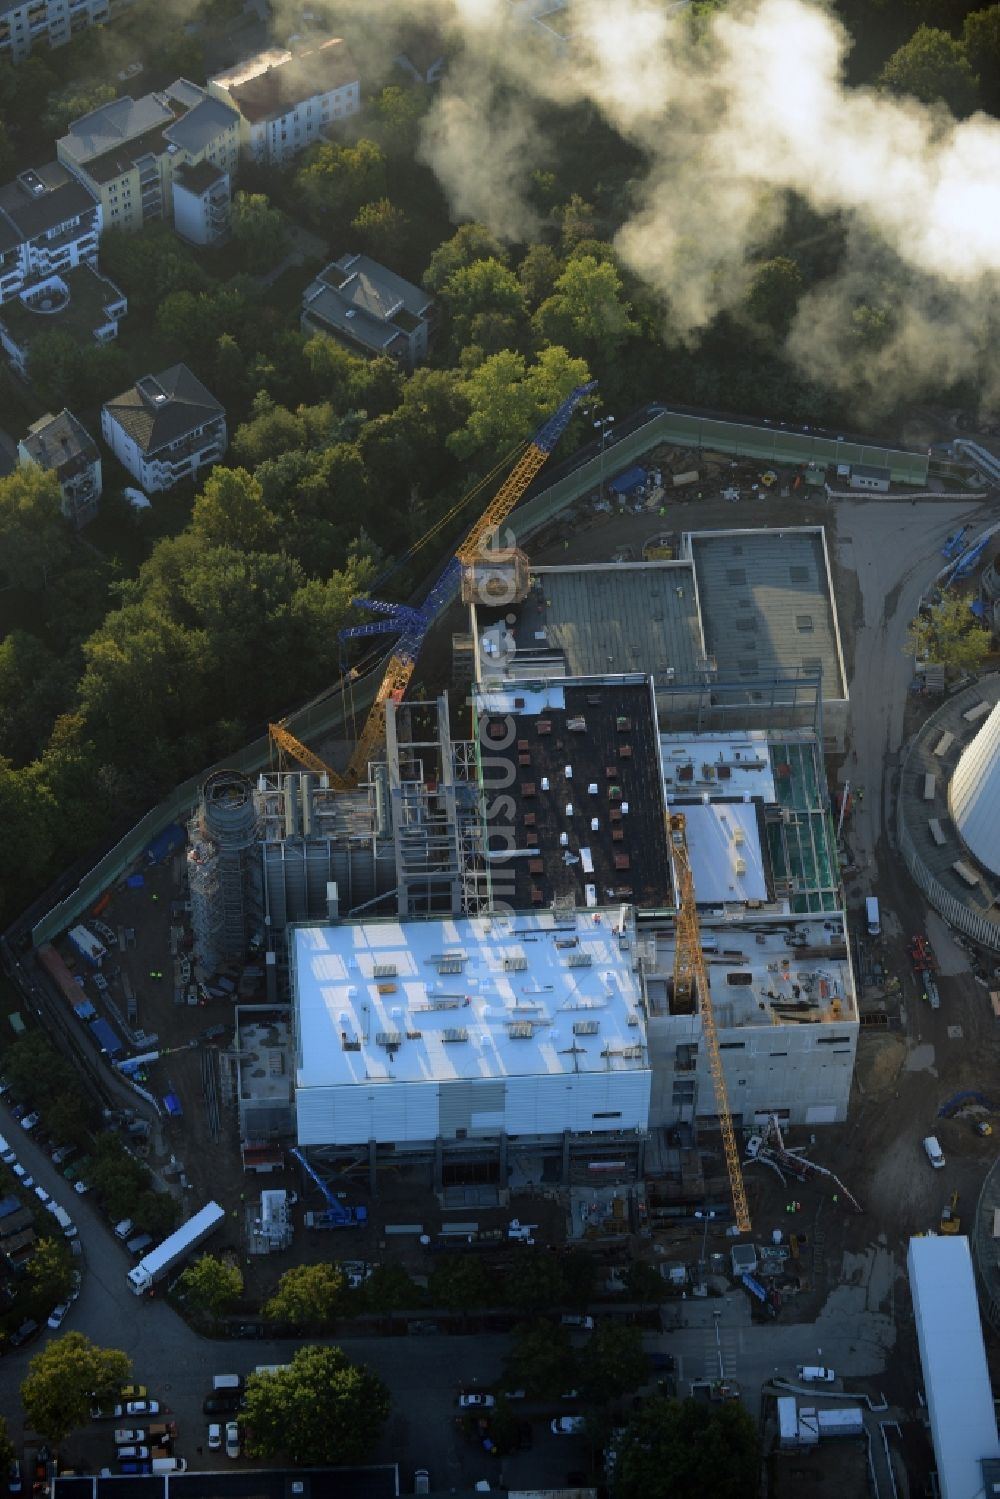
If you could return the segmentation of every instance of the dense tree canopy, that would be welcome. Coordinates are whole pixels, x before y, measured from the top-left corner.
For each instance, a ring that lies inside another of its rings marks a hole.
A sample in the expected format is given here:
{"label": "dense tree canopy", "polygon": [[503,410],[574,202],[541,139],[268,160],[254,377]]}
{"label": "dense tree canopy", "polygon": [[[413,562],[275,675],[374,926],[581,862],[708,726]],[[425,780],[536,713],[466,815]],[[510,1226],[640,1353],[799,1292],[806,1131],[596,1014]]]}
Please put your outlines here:
{"label": "dense tree canopy", "polygon": [[128,1375],[132,1366],[126,1354],[118,1350],[98,1347],[81,1333],[71,1332],[51,1341],[31,1359],[28,1375],[21,1386],[21,1398],[28,1421],[36,1433],[52,1442],[61,1442],[72,1430],[89,1424],[91,1406],[111,1404]]}
{"label": "dense tree canopy", "polygon": [[975,108],[978,101],[978,81],[961,42],[940,29],[922,24],[914,33],[912,37],[889,58],[880,75],[881,84],[895,93],[911,95],[924,103],[945,102],[957,116],[968,114]]}
{"label": "dense tree canopy", "polygon": [[295,1353],[290,1364],[270,1374],[255,1374],[247,1381],[246,1418],[249,1431],[247,1446],[252,1455],[271,1458],[285,1457],[305,1466],[345,1466],[363,1462],[370,1456],[389,1410],[389,1395],[381,1381],[364,1366],[351,1364],[340,1347],[305,1346]]}
{"label": "dense tree canopy", "polygon": [[649,1401],[632,1417],[619,1444],[613,1486],[617,1499],[702,1499],[709,1493],[716,1499],[750,1499],[759,1492],[759,1447],[755,1423],[739,1402],[712,1404],[701,1401],[656,1399]]}

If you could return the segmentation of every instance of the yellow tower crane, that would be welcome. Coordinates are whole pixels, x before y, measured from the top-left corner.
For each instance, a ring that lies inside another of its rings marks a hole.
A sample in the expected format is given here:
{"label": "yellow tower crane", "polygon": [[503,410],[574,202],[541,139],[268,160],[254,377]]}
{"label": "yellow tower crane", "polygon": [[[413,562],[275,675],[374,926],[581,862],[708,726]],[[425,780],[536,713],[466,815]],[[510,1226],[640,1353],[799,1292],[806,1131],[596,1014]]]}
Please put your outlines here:
{"label": "yellow tower crane", "polygon": [[722,1063],[706,964],[701,942],[693,878],[686,836],[686,819],[682,813],[670,813],[667,818],[678,890],[678,908],[675,933],[674,984],[674,1009],[680,1013],[694,1013],[699,1006],[721,1128],[736,1222],[741,1233],[751,1231],[751,1221]]}

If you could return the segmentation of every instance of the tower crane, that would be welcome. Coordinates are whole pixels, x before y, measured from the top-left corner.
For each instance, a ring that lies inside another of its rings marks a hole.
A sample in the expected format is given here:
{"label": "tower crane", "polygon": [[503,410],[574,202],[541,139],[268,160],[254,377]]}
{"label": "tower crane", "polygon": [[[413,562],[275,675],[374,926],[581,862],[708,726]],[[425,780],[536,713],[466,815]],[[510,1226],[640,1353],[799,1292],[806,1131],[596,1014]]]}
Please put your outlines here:
{"label": "tower crane", "polygon": [[751,1228],[749,1209],[726,1087],[706,965],[702,947],[684,813],[668,813],[668,827],[678,888],[678,908],[675,933],[674,984],[674,1007],[680,1013],[694,1013],[698,1000],[720,1122],[736,1222],[741,1233],[748,1233]]}
{"label": "tower crane", "polygon": [[471,567],[486,543],[516,506],[555,447],[580,400],[594,389],[596,382],[575,388],[554,414],[537,431],[509,475],[466,536],[420,606],[412,607],[365,596],[352,599],[353,606],[370,610],[379,618],[340,631],[341,641],[392,633],[398,637],[348,766],[341,776],[298,740],[282,722],[268,725],[272,741],[284,752],[315,773],[327,775],[335,790],[356,787],[368,762],[384,738],[388,701],[401,701],[415,669],[418,654],[430,626],[456,593],[465,569]]}

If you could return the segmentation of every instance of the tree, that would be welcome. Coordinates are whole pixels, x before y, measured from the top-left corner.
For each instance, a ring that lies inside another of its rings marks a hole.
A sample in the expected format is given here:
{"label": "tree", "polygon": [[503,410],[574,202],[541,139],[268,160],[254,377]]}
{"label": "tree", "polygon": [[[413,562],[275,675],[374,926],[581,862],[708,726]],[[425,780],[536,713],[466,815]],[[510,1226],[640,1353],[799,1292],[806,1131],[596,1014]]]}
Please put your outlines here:
{"label": "tree", "polygon": [[518,1257],[517,1272],[508,1279],[506,1299],[511,1306],[526,1312],[538,1311],[560,1305],[564,1301],[566,1286],[558,1258],[547,1249],[522,1250]]}
{"label": "tree", "polygon": [[510,1351],[505,1368],[504,1383],[509,1388],[523,1388],[531,1399],[554,1399],[576,1386],[577,1362],[565,1328],[543,1321],[520,1323],[514,1330]]}
{"label": "tree", "polygon": [[5,182],[9,180],[14,176],[16,169],[16,156],[10,141],[8,129],[4,120],[0,118],[0,178]]}
{"label": "tree", "polygon": [[368,105],[366,118],[379,143],[390,158],[411,158],[420,122],[430,105],[432,96],[430,89],[413,87],[405,89],[395,85],[385,87]]}
{"label": "tree", "polygon": [[189,1304],[196,1309],[206,1311],[215,1318],[243,1294],[243,1276],[238,1267],[227,1264],[208,1254],[203,1254],[180,1276],[179,1287]]}
{"label": "tree", "polygon": [[756,1426],[751,1417],[738,1402],[715,1404],[690,1399],[682,1401],[655,1398],[647,1402],[631,1419],[618,1445],[613,1484],[617,1499],[703,1499],[707,1493],[714,1499],[747,1499],[758,1492],[760,1455]]}
{"label": "tree", "polygon": [[523,289],[528,306],[536,308],[553,293],[562,268],[562,262],[550,246],[540,243],[531,246],[522,260],[517,273]]}
{"label": "tree", "polygon": [[440,298],[450,320],[451,346],[456,353],[475,341],[475,325],[477,317],[486,314],[498,314],[517,320],[523,316],[524,308],[523,290],[514,273],[497,258],[473,262],[455,271],[442,288]]}
{"label": "tree", "polygon": [[345,1284],[343,1275],[335,1265],[324,1263],[293,1266],[281,1276],[276,1293],[264,1306],[264,1316],[270,1320],[289,1323],[301,1330],[323,1330],[331,1324],[343,1304]]}
{"label": "tree", "polygon": [[377,259],[392,263],[398,260],[403,250],[410,225],[407,216],[384,197],[374,202],[364,204],[353,220],[351,226],[368,252]]}
{"label": "tree", "polygon": [[62,135],[73,120],[81,118],[116,98],[116,89],[111,84],[99,83],[87,88],[72,85],[50,96],[45,110],[41,118],[41,122],[47,133],[52,136]]}
{"label": "tree", "polygon": [[350,221],[363,205],[384,197],[386,189],[385,155],[373,141],[362,138],[353,147],[323,142],[310,151],[295,177],[296,197],[301,200],[307,213],[318,226],[331,220]]}
{"label": "tree", "polygon": [[497,1294],[481,1261],[473,1256],[445,1255],[438,1259],[430,1278],[429,1289],[432,1303],[465,1314],[472,1310],[488,1306]]}
{"label": "tree", "polygon": [[477,261],[494,260],[507,264],[507,253],[490,230],[481,224],[470,222],[460,226],[452,238],[439,245],[432,255],[423,279],[424,287],[438,294],[455,273]]}
{"label": "tree", "polygon": [[978,81],[961,42],[952,37],[945,31],[922,24],[907,42],[893,53],[884,66],[878,80],[881,86],[893,93],[911,95],[924,103],[944,102],[957,116],[962,117],[972,112],[978,103]]}
{"label": "tree", "polygon": [[363,1365],[352,1365],[340,1347],[305,1346],[295,1353],[290,1364],[269,1374],[254,1374],[247,1380],[246,1417],[249,1432],[246,1449],[253,1455],[272,1458],[287,1455],[295,1462],[308,1466],[341,1466],[365,1462],[375,1446],[390,1407],[389,1394],[382,1382]]}
{"label": "tree", "polygon": [[481,450],[492,457],[515,446],[528,437],[544,418],[552,414],[575,387],[590,382],[590,373],[585,360],[572,358],[562,346],[550,345],[541,351],[532,366],[521,355],[508,350],[486,359],[468,374],[462,389],[470,408],[466,424],[448,439],[448,449],[464,461]]}
{"label": "tree", "polygon": [[305,446],[305,430],[301,418],[259,394],[254,404],[251,420],[237,428],[232,445],[234,455],[241,464],[252,470],[259,464],[282,453]]}
{"label": "tree", "polygon": [[757,265],[744,298],[745,309],[752,320],[768,329],[780,339],[786,335],[794,318],[803,287],[803,279],[797,262],[786,256],[779,256]]}
{"label": "tree", "polygon": [[57,716],[68,708],[72,699],[75,677],[70,664],[60,659],[31,633],[14,629],[0,643],[0,752],[16,764],[23,764],[41,754]]}
{"label": "tree", "polygon": [[71,543],[69,530],[62,515],[62,496],[55,472],[32,465],[22,465],[0,480],[0,571],[13,586],[27,589],[44,588],[49,576],[58,569],[69,553]]}
{"label": "tree", "polygon": [[978,75],[983,103],[990,112],[996,114],[1000,105],[1000,4],[995,4],[966,16],[962,28],[962,42],[971,68]]}
{"label": "tree", "polygon": [[265,194],[238,191],[232,202],[230,225],[233,240],[240,249],[247,269],[253,273],[262,273],[275,267],[283,258],[287,251],[289,241],[285,216],[272,206]]}
{"label": "tree", "polygon": [[394,1312],[420,1307],[426,1295],[400,1264],[393,1262],[385,1262],[375,1266],[360,1290],[359,1294],[364,1306],[377,1314],[392,1316]]}
{"label": "tree", "polygon": [[18,869],[15,860],[0,864],[0,903],[13,917],[16,901],[18,910],[23,908],[25,885],[41,878],[56,847],[55,835],[59,810],[36,765],[16,771],[5,758],[0,757],[0,819],[11,847],[27,858],[27,865]]}
{"label": "tree", "polygon": [[946,593],[938,602],[922,612],[911,622],[903,648],[906,655],[915,657],[918,662],[939,664],[956,673],[977,670],[990,648],[990,630],[980,624],[969,608],[969,599],[959,594]]}
{"label": "tree", "polygon": [[667,1298],[667,1286],[657,1266],[643,1260],[632,1260],[626,1269],[625,1282],[627,1288],[626,1299],[643,1303],[661,1303]]}
{"label": "tree", "polygon": [[556,281],[553,295],[540,306],[532,321],[536,333],[543,341],[583,350],[591,354],[601,351],[614,352],[629,335],[637,331],[637,325],[631,320],[629,304],[624,301],[621,278],[614,264],[599,261],[590,255],[571,258]]}
{"label": "tree", "polygon": [[638,1388],[645,1382],[649,1371],[649,1359],[643,1349],[641,1329],[611,1322],[601,1322],[595,1328],[580,1355],[580,1380],[584,1399],[595,1405],[602,1405]]}
{"label": "tree", "polygon": [[192,517],[192,529],[211,546],[228,546],[249,551],[267,551],[273,546],[276,534],[276,518],[264,505],[260,485],[246,469],[218,466],[213,469],[195,502]]}
{"label": "tree", "polygon": [[587,202],[579,194],[573,194],[560,212],[561,226],[561,243],[564,254],[571,254],[575,252],[582,241],[598,238],[597,215],[593,205]]}
{"label": "tree", "polygon": [[28,1376],[21,1385],[21,1399],[28,1422],[38,1434],[52,1442],[60,1442],[73,1430],[89,1423],[91,1406],[110,1404],[130,1374],[132,1361],[120,1350],[98,1347],[81,1333],[72,1332],[52,1341],[30,1361]]}
{"label": "tree", "polygon": [[42,332],[32,340],[28,353],[28,377],[42,403],[53,410],[77,404],[76,398],[80,388],[81,347],[71,335],[60,329]]}
{"label": "tree", "polygon": [[46,1237],[39,1240],[28,1266],[28,1278],[33,1290],[43,1304],[51,1306],[64,1300],[69,1292],[72,1282],[72,1271],[69,1254],[65,1241]]}

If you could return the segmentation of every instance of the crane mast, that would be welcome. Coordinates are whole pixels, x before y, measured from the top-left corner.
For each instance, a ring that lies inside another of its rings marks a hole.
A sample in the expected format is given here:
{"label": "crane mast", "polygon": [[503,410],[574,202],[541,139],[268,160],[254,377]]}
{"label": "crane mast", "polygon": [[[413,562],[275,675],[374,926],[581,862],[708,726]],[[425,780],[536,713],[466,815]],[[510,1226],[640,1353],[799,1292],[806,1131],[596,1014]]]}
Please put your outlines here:
{"label": "crane mast", "polygon": [[701,942],[693,878],[686,836],[686,819],[682,813],[668,814],[668,827],[678,888],[678,905],[675,934],[674,985],[674,1005],[680,1013],[695,1012],[700,999],[700,1012],[721,1129],[736,1222],[741,1233],[748,1233],[752,1227],[722,1063],[706,964]]}
{"label": "crane mast", "polygon": [[362,596],[351,601],[356,607],[368,609],[378,616],[375,620],[341,630],[341,640],[393,633],[399,636],[348,765],[342,776],[300,742],[282,723],[268,725],[272,740],[279,749],[316,774],[326,774],[333,789],[344,790],[357,786],[369,761],[384,739],[388,700],[401,701],[415,669],[417,657],[428,629],[456,592],[462,580],[463,569],[472,568],[485,538],[494,533],[516,506],[558,442],[578,403],[595,388],[595,382],[576,388],[538,430],[515,467],[470,530],[420,606],[413,607]]}

